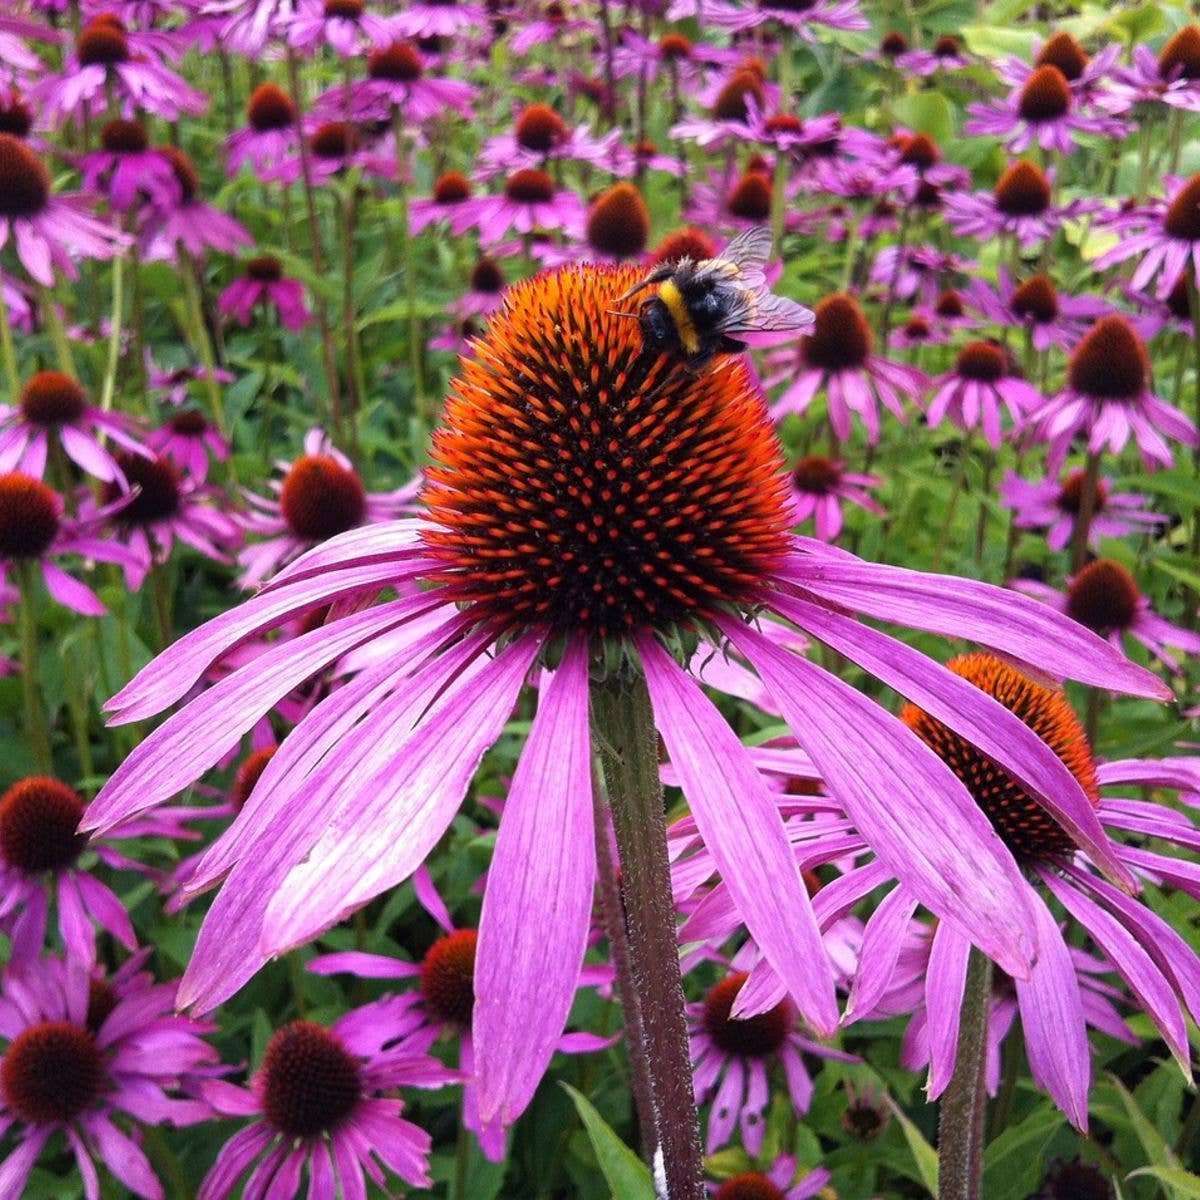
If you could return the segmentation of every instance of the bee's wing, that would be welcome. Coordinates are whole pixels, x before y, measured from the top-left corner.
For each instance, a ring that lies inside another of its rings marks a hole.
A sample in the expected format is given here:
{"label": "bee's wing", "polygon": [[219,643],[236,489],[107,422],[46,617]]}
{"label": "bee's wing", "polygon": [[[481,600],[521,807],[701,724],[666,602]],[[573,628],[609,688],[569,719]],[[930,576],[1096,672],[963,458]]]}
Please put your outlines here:
{"label": "bee's wing", "polygon": [[773,242],[773,236],[771,230],[763,225],[746,230],[733,239],[720,254],[720,258],[735,263],[742,272],[764,267],[769,258]]}
{"label": "bee's wing", "polygon": [[[743,291],[738,301],[731,306],[725,318],[718,326],[719,332],[733,337],[746,336],[751,338],[751,344],[760,344],[752,339],[757,335],[791,335],[809,326],[816,320],[813,312],[797,302],[764,290],[756,291]],[[762,344],[773,344],[786,338],[775,337],[762,340]]]}

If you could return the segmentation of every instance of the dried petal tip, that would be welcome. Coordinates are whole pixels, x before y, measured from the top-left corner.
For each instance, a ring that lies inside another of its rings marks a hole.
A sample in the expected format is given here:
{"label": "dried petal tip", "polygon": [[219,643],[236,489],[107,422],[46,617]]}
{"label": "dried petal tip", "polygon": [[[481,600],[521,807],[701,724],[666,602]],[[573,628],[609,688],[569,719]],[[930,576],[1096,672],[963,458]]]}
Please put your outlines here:
{"label": "dried petal tip", "polygon": [[592,205],[587,222],[587,236],[590,247],[599,253],[618,258],[629,258],[641,253],[647,245],[650,229],[650,213],[638,189],[631,183],[619,182],[600,195]]}

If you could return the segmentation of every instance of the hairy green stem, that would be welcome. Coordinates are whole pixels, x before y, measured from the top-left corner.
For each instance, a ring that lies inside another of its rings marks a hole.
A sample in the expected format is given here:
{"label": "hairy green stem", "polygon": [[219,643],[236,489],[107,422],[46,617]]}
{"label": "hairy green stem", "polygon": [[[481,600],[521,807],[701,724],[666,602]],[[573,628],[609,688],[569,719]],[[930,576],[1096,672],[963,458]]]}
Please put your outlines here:
{"label": "hairy green stem", "polygon": [[43,323],[51,338],[59,370],[73,378],[77,378],[73,356],[65,329],[59,316],[51,289],[39,285],[39,295],[40,307]]}
{"label": "hairy green stem", "polygon": [[5,380],[8,392],[8,402],[16,406],[20,391],[20,384],[15,347],[9,315],[2,287],[0,285],[0,357],[2,361]]}
{"label": "hairy green stem", "polygon": [[426,411],[426,390],[424,374],[424,353],[422,324],[417,309],[417,288],[415,247],[410,225],[408,140],[401,109],[394,106],[392,113],[393,135],[396,157],[397,179],[398,219],[402,241],[402,264],[405,284],[405,306],[408,329],[409,357],[412,377],[414,409],[429,423],[432,415]]}
{"label": "hairy green stem", "polygon": [[40,774],[53,775],[51,743],[44,704],[38,679],[38,636],[36,570],[33,561],[22,561],[18,565],[16,574],[20,593],[19,607],[20,651],[22,682],[27,735]]}

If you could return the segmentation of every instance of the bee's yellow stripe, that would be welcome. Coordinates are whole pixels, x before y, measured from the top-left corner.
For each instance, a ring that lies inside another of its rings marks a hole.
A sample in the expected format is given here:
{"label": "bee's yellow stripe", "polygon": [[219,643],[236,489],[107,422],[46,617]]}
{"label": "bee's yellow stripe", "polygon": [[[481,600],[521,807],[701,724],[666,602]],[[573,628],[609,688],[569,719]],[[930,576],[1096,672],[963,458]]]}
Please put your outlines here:
{"label": "bee's yellow stripe", "polygon": [[675,326],[685,352],[689,354],[697,354],[700,348],[700,340],[679,288],[672,279],[668,279],[660,286],[659,297],[666,306]]}

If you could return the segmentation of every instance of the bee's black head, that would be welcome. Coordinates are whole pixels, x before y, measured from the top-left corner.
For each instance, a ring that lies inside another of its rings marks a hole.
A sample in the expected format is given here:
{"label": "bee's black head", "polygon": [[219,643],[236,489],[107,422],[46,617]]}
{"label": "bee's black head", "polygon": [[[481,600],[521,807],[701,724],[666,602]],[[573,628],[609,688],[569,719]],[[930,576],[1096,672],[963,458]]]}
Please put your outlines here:
{"label": "bee's black head", "polygon": [[639,320],[646,349],[662,352],[680,349],[681,343],[675,323],[665,302],[656,296],[643,302],[639,314]]}

